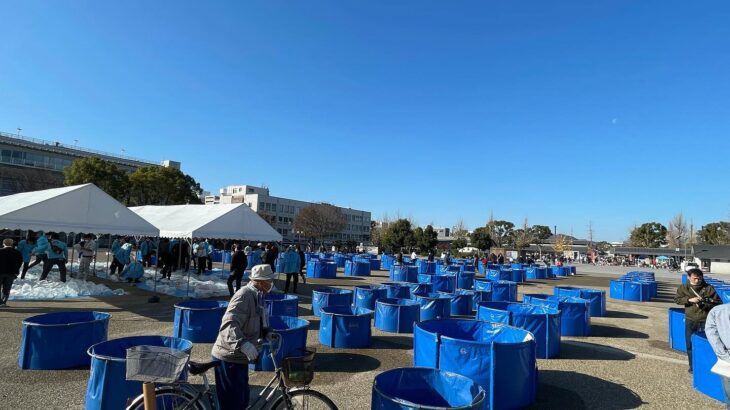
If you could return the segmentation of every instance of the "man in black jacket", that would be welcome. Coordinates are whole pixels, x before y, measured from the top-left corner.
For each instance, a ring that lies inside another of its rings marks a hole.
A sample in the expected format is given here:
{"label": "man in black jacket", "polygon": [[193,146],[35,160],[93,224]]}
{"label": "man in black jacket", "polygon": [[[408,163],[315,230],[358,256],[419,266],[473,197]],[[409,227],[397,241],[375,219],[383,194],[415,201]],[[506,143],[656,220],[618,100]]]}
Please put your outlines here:
{"label": "man in black jacket", "polygon": [[244,251],[239,250],[239,244],[234,244],[232,249],[231,272],[227,282],[229,291],[231,298],[234,294],[233,284],[234,280],[236,284],[235,291],[240,289],[244,272],[248,266],[247,256],[251,253],[251,247],[246,247]]}
{"label": "man in black jacket", "polygon": [[13,240],[8,238],[3,240],[3,247],[0,251],[0,307],[5,306],[9,297],[13,282],[17,276],[19,269],[23,263],[23,259],[21,253],[13,247]]}
{"label": "man in black jacket", "polygon": [[305,285],[306,283],[306,276],[303,272],[303,270],[306,265],[306,257],[300,246],[301,245],[296,245],[296,247],[295,248],[299,256],[300,259],[299,272],[300,277],[301,275],[302,281]]}

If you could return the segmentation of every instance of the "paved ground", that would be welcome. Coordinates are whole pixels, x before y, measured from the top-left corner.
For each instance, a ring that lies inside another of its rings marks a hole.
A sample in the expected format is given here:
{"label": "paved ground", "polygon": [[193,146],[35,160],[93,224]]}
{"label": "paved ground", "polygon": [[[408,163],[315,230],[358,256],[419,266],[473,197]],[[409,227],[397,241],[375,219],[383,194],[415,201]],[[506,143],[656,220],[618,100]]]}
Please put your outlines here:
{"label": "paved ground", "polygon": [[[659,300],[648,303],[619,302],[607,300],[608,317],[593,319],[592,336],[584,338],[563,338],[560,359],[538,360],[540,384],[536,409],[627,409],[641,407],[660,409],[692,408],[699,409],[724,408],[721,404],[693,390],[684,355],[671,350],[667,343],[667,308],[672,306],[671,296],[679,280],[678,273],[661,275]],[[51,302],[12,302],[10,308],[0,310],[0,345],[5,346],[0,352],[0,408],[17,409],[37,409],[42,408],[75,409],[83,407],[86,384],[89,374],[87,369],[59,371],[22,371],[17,368],[21,323],[24,318],[41,313],[64,310],[98,310],[111,312],[113,316],[110,324],[109,337],[152,334],[171,335],[175,298],[162,296],[160,304],[147,304],[149,293],[128,287],[130,295],[121,297]],[[341,409],[369,409],[372,380],[377,374],[387,369],[412,365],[412,339],[410,335],[391,335],[374,330],[372,347],[368,349],[347,350],[326,348],[318,344],[319,320],[311,315],[310,295],[313,288],[323,285],[349,286],[387,281],[387,272],[379,271],[369,278],[339,278],[335,280],[310,280],[298,289],[303,301],[299,315],[311,321],[308,344],[317,348],[317,373],[313,386],[331,397]],[[535,281],[519,286],[520,293],[552,293],[552,287],[557,284],[607,289],[609,278],[623,273],[627,269],[578,265],[579,276],[559,280]],[[209,359],[210,345],[200,344],[193,348],[193,360]],[[268,382],[269,373],[252,374],[251,383],[259,386]]]}

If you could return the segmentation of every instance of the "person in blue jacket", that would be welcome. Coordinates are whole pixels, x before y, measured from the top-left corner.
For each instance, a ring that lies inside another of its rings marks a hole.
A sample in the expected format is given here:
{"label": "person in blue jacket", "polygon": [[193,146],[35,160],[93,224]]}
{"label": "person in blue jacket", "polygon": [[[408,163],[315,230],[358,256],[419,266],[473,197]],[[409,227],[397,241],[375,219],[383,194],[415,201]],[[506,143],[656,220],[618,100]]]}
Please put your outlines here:
{"label": "person in blue jacket", "polygon": [[21,276],[23,280],[30,266],[30,259],[36,245],[36,239],[33,237],[29,237],[29,238],[22,240],[18,243],[17,249],[21,252],[23,262]]}
{"label": "person in blue jacket", "polygon": [[34,262],[29,265],[28,268],[29,269],[37,265],[42,262],[44,269],[48,259],[47,255],[47,251],[49,247],[49,242],[48,237],[49,233],[45,233],[41,230],[38,235],[35,248],[31,254],[36,256]]}
{"label": "person in blue jacket", "polygon": [[130,263],[131,250],[133,245],[125,240],[124,238],[121,245],[114,254],[115,258],[122,266],[122,268]]}
{"label": "person in blue jacket", "polygon": [[54,266],[58,266],[61,282],[66,282],[66,262],[68,258],[68,250],[66,244],[59,240],[59,235],[56,233],[51,233],[51,240],[47,251],[48,261],[44,265],[43,271],[39,280],[45,280],[53,267]]}
{"label": "person in blue jacket", "polygon": [[139,245],[139,251],[141,255],[142,263],[143,267],[150,266],[150,241],[146,238],[141,238]]}
{"label": "person in blue jacket", "polygon": [[297,294],[297,289],[300,267],[300,257],[298,253],[293,246],[289,246],[282,256],[281,256],[284,262],[284,272],[286,275],[286,280],[284,293],[288,293],[290,283],[293,278],[293,292]]}
{"label": "person in blue jacket", "polygon": [[212,243],[211,244],[207,238],[205,241],[206,250],[207,254],[207,270],[212,272],[212,268],[214,247]]}
{"label": "person in blue jacket", "polygon": [[263,253],[262,247],[262,243],[258,243],[256,247],[251,253],[249,262],[249,266],[255,266],[263,263],[262,257]]}
{"label": "person in blue jacket", "polygon": [[110,276],[116,273],[120,273],[123,269],[125,265],[124,261],[119,260],[117,256],[122,246],[126,243],[126,238],[121,237],[116,239],[112,242],[110,250],[112,255],[112,262],[110,266]]}
{"label": "person in blue jacket", "polygon": [[143,264],[137,261],[136,254],[136,247],[130,245],[130,255],[135,257],[129,257],[129,263],[125,266],[120,275],[121,279],[126,279],[130,283],[139,283],[141,278],[144,276],[144,269]]}

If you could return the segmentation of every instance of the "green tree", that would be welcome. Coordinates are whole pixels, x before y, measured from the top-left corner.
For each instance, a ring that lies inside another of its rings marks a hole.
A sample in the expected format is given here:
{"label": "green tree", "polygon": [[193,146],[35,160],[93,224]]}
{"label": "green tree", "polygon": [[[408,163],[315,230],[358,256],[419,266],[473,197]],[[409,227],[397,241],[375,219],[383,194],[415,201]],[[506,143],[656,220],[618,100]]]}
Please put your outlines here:
{"label": "green tree", "polygon": [[483,251],[485,251],[492,247],[493,242],[490,235],[488,227],[481,227],[475,229],[470,235],[471,245]]}
{"label": "green tree", "polygon": [[175,205],[193,203],[201,203],[199,196],[202,192],[200,185],[191,177],[174,168],[156,166],[140,167],[129,176],[129,204],[133,206],[150,205]]}
{"label": "green tree", "polygon": [[451,243],[450,248],[452,252],[457,252],[458,250],[463,248],[467,246],[467,242],[466,239],[462,238],[457,238],[459,239],[456,239]]}
{"label": "green tree", "polygon": [[490,232],[490,236],[494,242],[497,247],[501,248],[510,243],[514,232],[514,225],[512,222],[501,220],[494,221],[490,221],[487,227],[489,228]]}
{"label": "green tree", "polygon": [[438,243],[437,237],[437,233],[430,224],[424,229],[418,227],[413,231],[414,235],[414,242],[420,253],[426,253],[434,250]]}
{"label": "green tree", "polygon": [[547,239],[552,235],[552,231],[548,226],[542,225],[533,225],[530,229],[532,235],[536,240],[543,241]]}
{"label": "green tree", "polygon": [[660,223],[654,222],[647,222],[635,228],[631,231],[629,240],[632,246],[637,247],[643,247],[656,248],[664,244],[667,236],[667,228]]}
{"label": "green tree", "polygon": [[75,160],[64,171],[64,182],[66,186],[92,183],[120,202],[126,203],[128,178],[126,173],[122,170],[118,169],[112,162],[106,161],[96,157],[89,157]]}
{"label": "green tree", "polygon": [[414,245],[414,234],[410,222],[406,219],[399,219],[389,225],[383,236],[383,243],[386,248],[394,252],[400,251],[406,248]]}
{"label": "green tree", "polygon": [[730,244],[730,223],[721,221],[707,224],[702,227],[697,233],[699,243],[710,245],[726,245]]}

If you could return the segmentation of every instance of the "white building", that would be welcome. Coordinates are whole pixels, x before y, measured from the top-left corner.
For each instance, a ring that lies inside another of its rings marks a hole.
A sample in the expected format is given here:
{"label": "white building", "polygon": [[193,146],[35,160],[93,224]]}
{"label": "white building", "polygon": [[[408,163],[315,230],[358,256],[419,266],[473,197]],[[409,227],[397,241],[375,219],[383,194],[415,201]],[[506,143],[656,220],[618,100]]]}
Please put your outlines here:
{"label": "white building", "polygon": [[[213,196],[209,195],[205,197],[205,204],[232,203],[245,203],[280,233],[283,237],[285,242],[306,242],[307,238],[300,237],[297,232],[294,221],[300,210],[315,203],[279,197],[271,196],[268,188],[248,185],[233,185],[220,189],[220,195]],[[367,211],[338,207],[345,217],[345,227],[342,232],[333,236],[326,242],[339,241],[354,241],[358,243],[370,243],[370,234],[371,214]]]}

